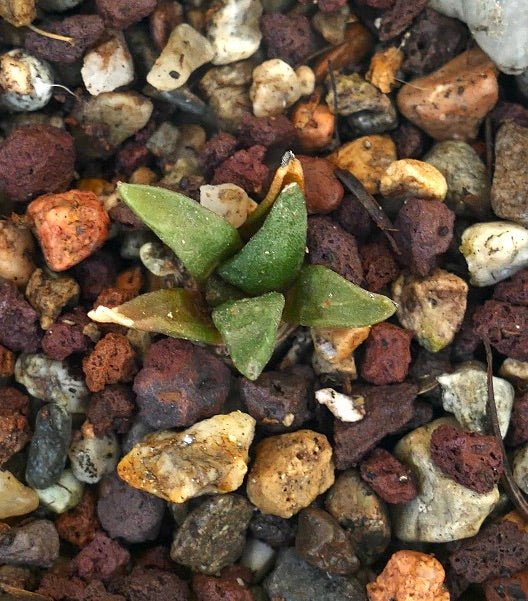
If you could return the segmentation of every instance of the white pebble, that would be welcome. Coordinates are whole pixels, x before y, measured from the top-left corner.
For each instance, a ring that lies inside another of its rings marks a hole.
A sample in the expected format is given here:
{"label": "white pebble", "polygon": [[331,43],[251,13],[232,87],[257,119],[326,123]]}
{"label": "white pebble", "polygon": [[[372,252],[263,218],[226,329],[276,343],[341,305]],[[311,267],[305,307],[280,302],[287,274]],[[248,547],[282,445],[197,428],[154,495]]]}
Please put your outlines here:
{"label": "white pebble", "polygon": [[280,59],[272,59],[262,63],[253,70],[253,82],[250,89],[250,98],[253,104],[253,112],[258,117],[264,117],[282,114],[286,109],[294,104],[302,95],[302,89],[298,78],[292,67]]}
{"label": "white pebble", "polygon": [[44,489],[34,489],[40,498],[40,503],[56,513],[60,514],[76,506],[81,500],[84,488],[84,484],[77,479],[73,474],[71,470],[67,469],[61,475],[58,481],[49,487]]}
{"label": "white pebble", "polygon": [[515,451],[513,462],[513,476],[516,483],[525,494],[528,494],[528,445],[526,444]]}
{"label": "white pebble", "polygon": [[86,437],[79,440],[74,440],[70,446],[68,454],[70,459],[72,472],[78,480],[91,484],[99,482],[105,474],[112,472],[115,468],[118,462],[120,454],[119,446],[115,434],[112,432],[101,437]]}
{"label": "white pebble", "polygon": [[259,539],[248,538],[240,559],[240,564],[252,571],[255,582],[259,582],[269,571],[273,565],[276,553],[272,547]]}
{"label": "white pebble", "polygon": [[255,202],[248,196],[244,190],[235,184],[226,183],[217,185],[204,185],[200,187],[200,204],[223,218],[236,228],[240,227],[246,220],[248,216],[257,206]]}
{"label": "white pebble", "polygon": [[324,388],[315,392],[316,400],[321,404],[326,406],[330,410],[332,414],[343,422],[356,422],[361,420],[365,417],[364,397],[360,396],[349,396],[338,392],[331,388]]}
{"label": "white pebble", "polygon": [[295,71],[297,78],[299,83],[301,96],[306,96],[312,94],[315,88],[315,75],[313,71],[309,66],[305,65],[300,65]]}

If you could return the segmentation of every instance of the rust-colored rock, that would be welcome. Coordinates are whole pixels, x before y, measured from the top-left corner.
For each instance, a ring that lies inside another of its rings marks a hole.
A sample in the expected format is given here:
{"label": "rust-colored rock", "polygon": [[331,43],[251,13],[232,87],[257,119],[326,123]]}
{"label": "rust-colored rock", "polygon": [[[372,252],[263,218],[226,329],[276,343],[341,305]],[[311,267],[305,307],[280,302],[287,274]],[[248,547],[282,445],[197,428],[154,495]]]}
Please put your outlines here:
{"label": "rust-colored rock", "polygon": [[483,584],[486,601],[516,601],[523,600],[528,598],[528,571],[525,570],[509,577],[503,577],[495,578],[487,581]]}
{"label": "rust-colored rock", "polygon": [[334,165],[327,160],[327,159],[302,155],[296,156],[300,160],[303,170],[306,192],[306,200],[307,210],[309,214],[326,214],[338,208],[344,196],[344,190],[342,185],[338,179],[334,176]]}
{"label": "rust-colored rock", "polygon": [[507,434],[506,441],[510,446],[517,446],[528,441],[528,391],[516,396],[514,403],[510,421],[509,429]]}
{"label": "rust-colored rock", "polygon": [[417,493],[416,484],[410,468],[401,462],[389,452],[381,448],[377,448],[360,464],[360,474],[364,481],[386,502],[394,504],[407,502],[416,497]]}
{"label": "rust-colored rock", "polygon": [[269,174],[269,169],[264,163],[264,157],[267,149],[261,145],[255,145],[246,150],[241,150],[237,151],[215,168],[212,184],[232,183],[241,187],[250,195],[258,194],[262,191]]}
{"label": "rust-colored rock", "polygon": [[528,306],[528,267],[517,272],[509,279],[498,283],[494,288],[493,297],[496,299],[518,305]]}
{"label": "rust-colored rock", "polygon": [[243,116],[238,131],[238,144],[245,147],[250,147],[256,145],[261,145],[267,148],[275,147],[285,151],[291,148],[294,144],[296,140],[297,131],[293,124],[285,115],[281,115],[265,117],[257,117],[249,113]]}
{"label": "rust-colored rock", "polygon": [[79,504],[72,509],[60,515],[54,523],[60,538],[80,548],[84,547],[93,540],[100,527],[96,514],[96,493],[94,489],[86,488]]}
{"label": "rust-colored rock", "polygon": [[131,426],[133,414],[135,408],[134,395],[130,389],[120,384],[111,384],[93,395],[86,411],[86,415],[93,427],[95,436],[99,437],[103,436],[112,430],[119,434],[126,433]]}
{"label": "rust-colored rock", "polygon": [[198,601],[254,601],[254,597],[249,587],[251,580],[251,573],[245,568],[235,565],[224,568],[218,577],[201,574],[194,574],[192,582],[192,587]]}
{"label": "rust-colored rock", "polygon": [[86,580],[98,579],[107,582],[113,577],[121,573],[130,560],[130,556],[129,552],[116,542],[109,538],[103,532],[97,532],[92,541],[82,549],[71,562],[69,566],[70,573]]}
{"label": "rust-colored rock", "polygon": [[93,392],[99,392],[108,384],[115,384],[119,382],[130,382],[137,370],[134,350],[126,337],[116,333],[109,333],[98,342],[91,354],[83,359],[82,365],[88,389]]}
{"label": "rust-colored rock", "polygon": [[398,277],[400,271],[393,254],[385,241],[381,240],[364,244],[359,247],[359,253],[363,268],[366,285],[365,286],[369,291],[377,293],[381,291],[383,287],[392,282]]}
{"label": "rust-colored rock", "polygon": [[85,352],[90,348],[91,342],[90,338],[83,333],[84,328],[90,321],[85,312],[81,307],[76,307],[72,312],[66,313],[59,317],[59,319],[47,329],[42,339],[42,349],[50,358],[62,361],[72,354],[77,353]]}
{"label": "rust-colored rock", "polygon": [[13,352],[2,345],[0,345],[0,380],[11,377],[14,374],[15,356]]}
{"label": "rust-colored rock", "polygon": [[23,448],[30,439],[31,433],[28,422],[29,404],[29,398],[14,388],[8,387],[4,388],[0,388],[0,466],[4,464],[11,456]]}
{"label": "rust-colored rock", "polygon": [[103,19],[107,27],[111,27],[117,29],[125,29],[152,13],[156,7],[156,0],[96,0],[97,11]]}

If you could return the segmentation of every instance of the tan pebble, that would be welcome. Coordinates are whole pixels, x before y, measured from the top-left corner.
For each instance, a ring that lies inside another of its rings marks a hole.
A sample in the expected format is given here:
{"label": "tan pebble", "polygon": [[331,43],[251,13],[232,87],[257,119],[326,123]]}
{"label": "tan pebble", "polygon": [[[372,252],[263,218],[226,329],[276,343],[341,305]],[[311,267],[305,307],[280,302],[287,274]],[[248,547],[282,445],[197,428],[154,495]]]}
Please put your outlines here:
{"label": "tan pebble", "polygon": [[476,137],[480,123],[497,102],[498,96],[497,71],[491,60],[477,47],[462,53],[434,72],[424,77],[414,80],[403,86],[397,96],[397,103],[400,110],[406,118],[437,140],[459,139],[468,141]]}
{"label": "tan pebble", "polygon": [[2,491],[0,497],[0,519],[4,519],[9,517],[28,514],[37,508],[39,504],[39,498],[36,492],[30,488],[25,486],[14,477],[8,470],[0,471],[0,490]]}
{"label": "tan pebble", "polygon": [[312,328],[311,332],[315,350],[320,357],[332,364],[340,362],[350,357],[356,348],[366,340],[370,332],[370,326],[353,328]]}
{"label": "tan pebble", "polygon": [[312,430],[299,430],[299,431],[266,438],[258,444],[254,463],[248,478],[247,493],[250,500],[261,512],[287,518],[291,517],[314,501],[317,496],[327,490],[334,483],[334,469],[331,446],[325,436]]}
{"label": "tan pebble", "polygon": [[117,469],[119,476],[130,485],[174,503],[182,503],[189,499],[203,494],[226,493],[238,489],[242,483],[247,470],[248,450],[254,435],[255,419],[239,410],[226,415],[217,415],[209,419],[203,420],[181,432],[165,431],[156,432],[147,436],[126,455],[121,460]]}
{"label": "tan pebble", "polygon": [[338,150],[326,157],[340,168],[349,171],[360,180],[369,193],[375,194],[379,192],[381,178],[391,163],[397,159],[395,144],[389,136],[379,135],[371,135],[358,138],[341,146]]}
{"label": "tan pebble", "polygon": [[374,582],[367,585],[367,592],[370,601],[450,601],[449,593],[444,586],[445,572],[441,563],[431,555],[411,550],[403,550],[393,554],[382,572]]}
{"label": "tan pebble", "polygon": [[380,185],[380,193],[386,198],[404,198],[417,197],[423,199],[427,199],[443,201],[447,193],[447,185],[445,177],[434,167],[425,162],[409,158],[392,162],[381,178]]}
{"label": "tan pebble", "polygon": [[404,58],[404,54],[399,48],[393,47],[389,47],[374,54],[370,63],[369,69],[365,76],[366,80],[370,82],[374,85],[383,93],[387,94],[391,92],[392,87],[398,85],[395,77],[402,64]]}
{"label": "tan pebble", "polygon": [[511,358],[506,358],[499,370],[499,375],[506,379],[514,381],[519,383],[528,381],[528,362],[524,362],[516,360]]}

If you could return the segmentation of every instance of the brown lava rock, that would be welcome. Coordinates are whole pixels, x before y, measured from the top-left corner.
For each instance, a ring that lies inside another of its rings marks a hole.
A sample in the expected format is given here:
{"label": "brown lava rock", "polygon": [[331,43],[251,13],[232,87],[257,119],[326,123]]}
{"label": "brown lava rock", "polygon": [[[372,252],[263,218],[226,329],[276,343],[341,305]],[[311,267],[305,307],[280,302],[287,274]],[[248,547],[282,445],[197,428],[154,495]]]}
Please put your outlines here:
{"label": "brown lava rock", "polygon": [[415,498],[417,494],[417,488],[411,470],[385,449],[377,448],[361,463],[360,472],[362,478],[374,491],[380,497],[388,503],[394,504],[407,502]]}
{"label": "brown lava rock", "polygon": [[502,577],[489,580],[483,584],[486,601],[521,601],[528,598],[528,571],[525,570],[510,577]]}
{"label": "brown lava rock", "polygon": [[230,157],[235,151],[238,145],[238,138],[227,132],[221,131],[209,139],[200,150],[199,157],[200,162],[206,173],[211,174],[213,170]]}
{"label": "brown lava rock", "polygon": [[237,151],[215,168],[212,184],[232,183],[237,185],[244,189],[249,195],[259,194],[261,192],[269,174],[269,169],[264,163],[264,157],[266,153],[266,148],[261,145],[256,145],[244,150]]}
{"label": "brown lava rock", "polygon": [[518,305],[528,306],[528,268],[525,268],[514,274],[510,279],[500,282],[494,287],[493,296],[496,299]]}
{"label": "brown lava rock", "polygon": [[112,308],[116,307],[130,300],[134,297],[134,292],[130,290],[114,287],[107,288],[104,288],[99,294],[93,304],[93,309],[96,309],[100,305]]}
{"label": "brown lava rock", "polygon": [[307,242],[309,264],[322,265],[336,272],[346,279],[358,285],[363,285],[363,270],[359,256],[357,243],[355,237],[347,232],[329,217],[325,216],[313,216],[308,219]]}
{"label": "brown lava rock", "polygon": [[8,387],[0,388],[0,467],[14,454],[23,448],[30,439],[31,433],[28,422],[29,404],[29,398],[14,388]]}
{"label": "brown lava rock", "polygon": [[189,592],[187,584],[173,572],[168,571],[155,568],[145,568],[136,566],[119,587],[120,592],[124,594],[128,601],[186,601],[189,597]]}
{"label": "brown lava rock", "polygon": [[126,601],[125,597],[121,595],[116,595],[108,592],[102,582],[97,580],[93,580],[88,584],[83,593],[82,601]]}
{"label": "brown lava rock", "polygon": [[75,151],[73,139],[66,131],[49,125],[33,124],[13,129],[0,146],[0,187],[3,188],[8,198],[16,202],[26,202],[41,194],[59,192],[67,189],[74,176]]}
{"label": "brown lava rock", "polygon": [[365,208],[360,204],[356,197],[350,194],[346,194],[343,198],[338,208],[332,216],[344,230],[351,234],[353,234],[358,241],[362,242],[371,235],[372,223],[369,215]]}
{"label": "brown lava rock", "polygon": [[398,383],[403,382],[406,378],[411,360],[410,345],[413,335],[410,331],[386,322],[372,325],[369,336],[364,346],[364,356],[361,364],[360,373],[362,378],[370,383],[378,385]]}
{"label": "brown lava rock", "polygon": [[126,337],[116,333],[109,333],[97,343],[92,353],[83,359],[82,366],[88,389],[92,392],[99,392],[108,384],[115,384],[119,382],[130,382],[137,370],[134,350]]}
{"label": "brown lava rock", "polygon": [[79,504],[70,510],[60,514],[55,522],[55,526],[59,534],[60,538],[78,547],[84,547],[94,539],[96,533],[100,528],[99,522],[96,516],[96,494],[94,489],[90,488],[86,488]]}
{"label": "brown lava rock", "polygon": [[509,427],[506,439],[507,444],[511,446],[517,446],[525,442],[528,442],[528,391],[527,391],[517,395],[514,402]]}
{"label": "brown lava rock", "polygon": [[83,333],[84,327],[91,323],[84,311],[81,307],[77,307],[73,312],[63,314],[55,323],[46,330],[42,339],[42,349],[50,358],[62,361],[74,353],[80,353],[85,352],[91,347],[91,339]]}
{"label": "brown lava rock", "polygon": [[86,412],[86,416],[92,425],[96,437],[100,437],[112,430],[119,434],[123,434],[127,432],[131,425],[135,406],[133,393],[129,388],[119,384],[115,384],[104,387],[104,389],[92,395],[89,405]]}
{"label": "brown lava rock", "polygon": [[440,265],[440,256],[447,251],[452,240],[455,215],[443,202],[416,198],[408,199],[399,212],[394,225],[397,230],[394,235],[395,240],[401,252],[400,260],[413,273],[420,276],[427,276]]}
{"label": "brown lava rock", "polygon": [[43,575],[38,588],[35,592],[46,597],[50,597],[55,601],[82,601],[84,592],[86,585],[80,578],[74,577],[69,577],[59,573],[48,572]]}
{"label": "brown lava rock", "polygon": [[221,572],[219,577],[197,574],[193,574],[192,587],[198,601],[254,601],[254,597],[248,585],[251,581],[251,573],[245,567],[235,565],[224,568]]}
{"label": "brown lava rock", "polygon": [[431,437],[431,457],[434,463],[447,475],[458,483],[482,494],[490,492],[500,479],[503,469],[503,457],[499,443],[494,436],[485,436],[474,432],[469,433],[450,425],[445,424],[435,429]]}
{"label": "brown lava rock", "polygon": [[96,5],[97,11],[103,19],[107,27],[122,30],[139,21],[153,12],[157,4],[157,0],[96,0]]}
{"label": "brown lava rock", "polygon": [[424,9],[428,3],[428,0],[416,0],[409,2],[409,0],[395,0],[393,6],[384,12],[381,18],[381,22],[379,32],[379,40],[386,41],[396,37],[410,26],[412,22]]}
{"label": "brown lava rock", "polygon": [[96,299],[103,289],[110,288],[113,284],[117,275],[117,268],[115,256],[104,250],[93,254],[75,266],[74,271],[75,277],[81,288],[82,297],[92,301]]}
{"label": "brown lava rock", "polygon": [[238,144],[244,147],[250,147],[256,145],[261,145],[267,148],[276,147],[286,150],[296,143],[297,131],[292,122],[285,115],[281,115],[265,117],[257,117],[250,113],[246,113],[242,119],[238,131]]}
{"label": "brown lava rock", "polygon": [[121,573],[130,560],[130,555],[127,550],[101,532],[97,532],[94,538],[88,545],[81,549],[70,563],[69,568],[71,574],[76,575],[85,580],[91,580],[95,579],[106,582]]}
{"label": "brown lava rock", "polygon": [[198,347],[187,341],[171,338],[167,338],[152,345],[144,359],[143,367],[134,380],[134,391],[137,396],[136,401],[140,409],[140,417],[147,423],[156,429],[189,426],[201,419],[213,416],[218,412],[228,396],[230,384],[230,373],[224,363],[207,351]]}
{"label": "brown lava rock", "polygon": [[254,417],[259,425],[272,432],[284,432],[299,429],[311,416],[308,405],[310,399],[312,395],[315,376],[311,368],[305,365],[297,365],[291,368],[280,371],[271,371],[263,373],[255,382],[242,377],[240,381],[240,394],[249,414]]}
{"label": "brown lava rock", "polygon": [[308,18],[302,15],[289,15],[278,12],[267,12],[260,18],[260,26],[267,58],[271,59],[278,58],[293,66],[300,64],[315,50],[313,35]]}
{"label": "brown lava rock", "polygon": [[12,351],[20,351],[28,353],[36,352],[40,344],[41,333],[38,314],[25,299],[19,291],[15,283],[0,277],[0,343]]}
{"label": "brown lava rock", "polygon": [[407,383],[384,386],[353,386],[353,394],[363,396],[365,400],[365,417],[360,421],[352,423],[344,423],[337,419],[334,420],[334,457],[337,469],[342,470],[354,466],[387,435],[401,428],[414,417],[414,400],[418,391],[418,386]]}
{"label": "brown lava rock", "polygon": [[326,214],[338,208],[344,196],[344,190],[342,185],[334,174],[334,165],[327,159],[302,155],[298,155],[297,157],[301,163],[305,180],[306,196],[306,202],[308,214]]}
{"label": "brown lava rock", "polygon": [[372,292],[378,292],[385,286],[393,281],[399,276],[400,270],[393,255],[386,242],[382,240],[364,244],[359,247],[359,253],[363,269],[367,289]]}

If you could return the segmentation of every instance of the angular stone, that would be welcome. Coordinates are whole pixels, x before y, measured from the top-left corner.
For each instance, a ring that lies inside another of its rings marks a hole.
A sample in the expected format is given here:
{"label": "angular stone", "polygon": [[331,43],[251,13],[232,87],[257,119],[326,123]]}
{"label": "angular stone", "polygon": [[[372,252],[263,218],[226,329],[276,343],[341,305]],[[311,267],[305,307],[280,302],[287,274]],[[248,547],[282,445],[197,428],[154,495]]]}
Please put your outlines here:
{"label": "angular stone", "polygon": [[39,506],[39,498],[35,491],[19,482],[9,471],[5,470],[0,471],[0,487],[2,492],[0,496],[0,519],[5,519],[13,516],[24,515],[33,511]]}
{"label": "angular stone", "polygon": [[59,536],[52,522],[47,520],[34,520],[15,529],[4,538],[0,538],[0,563],[49,568],[59,557]]}

